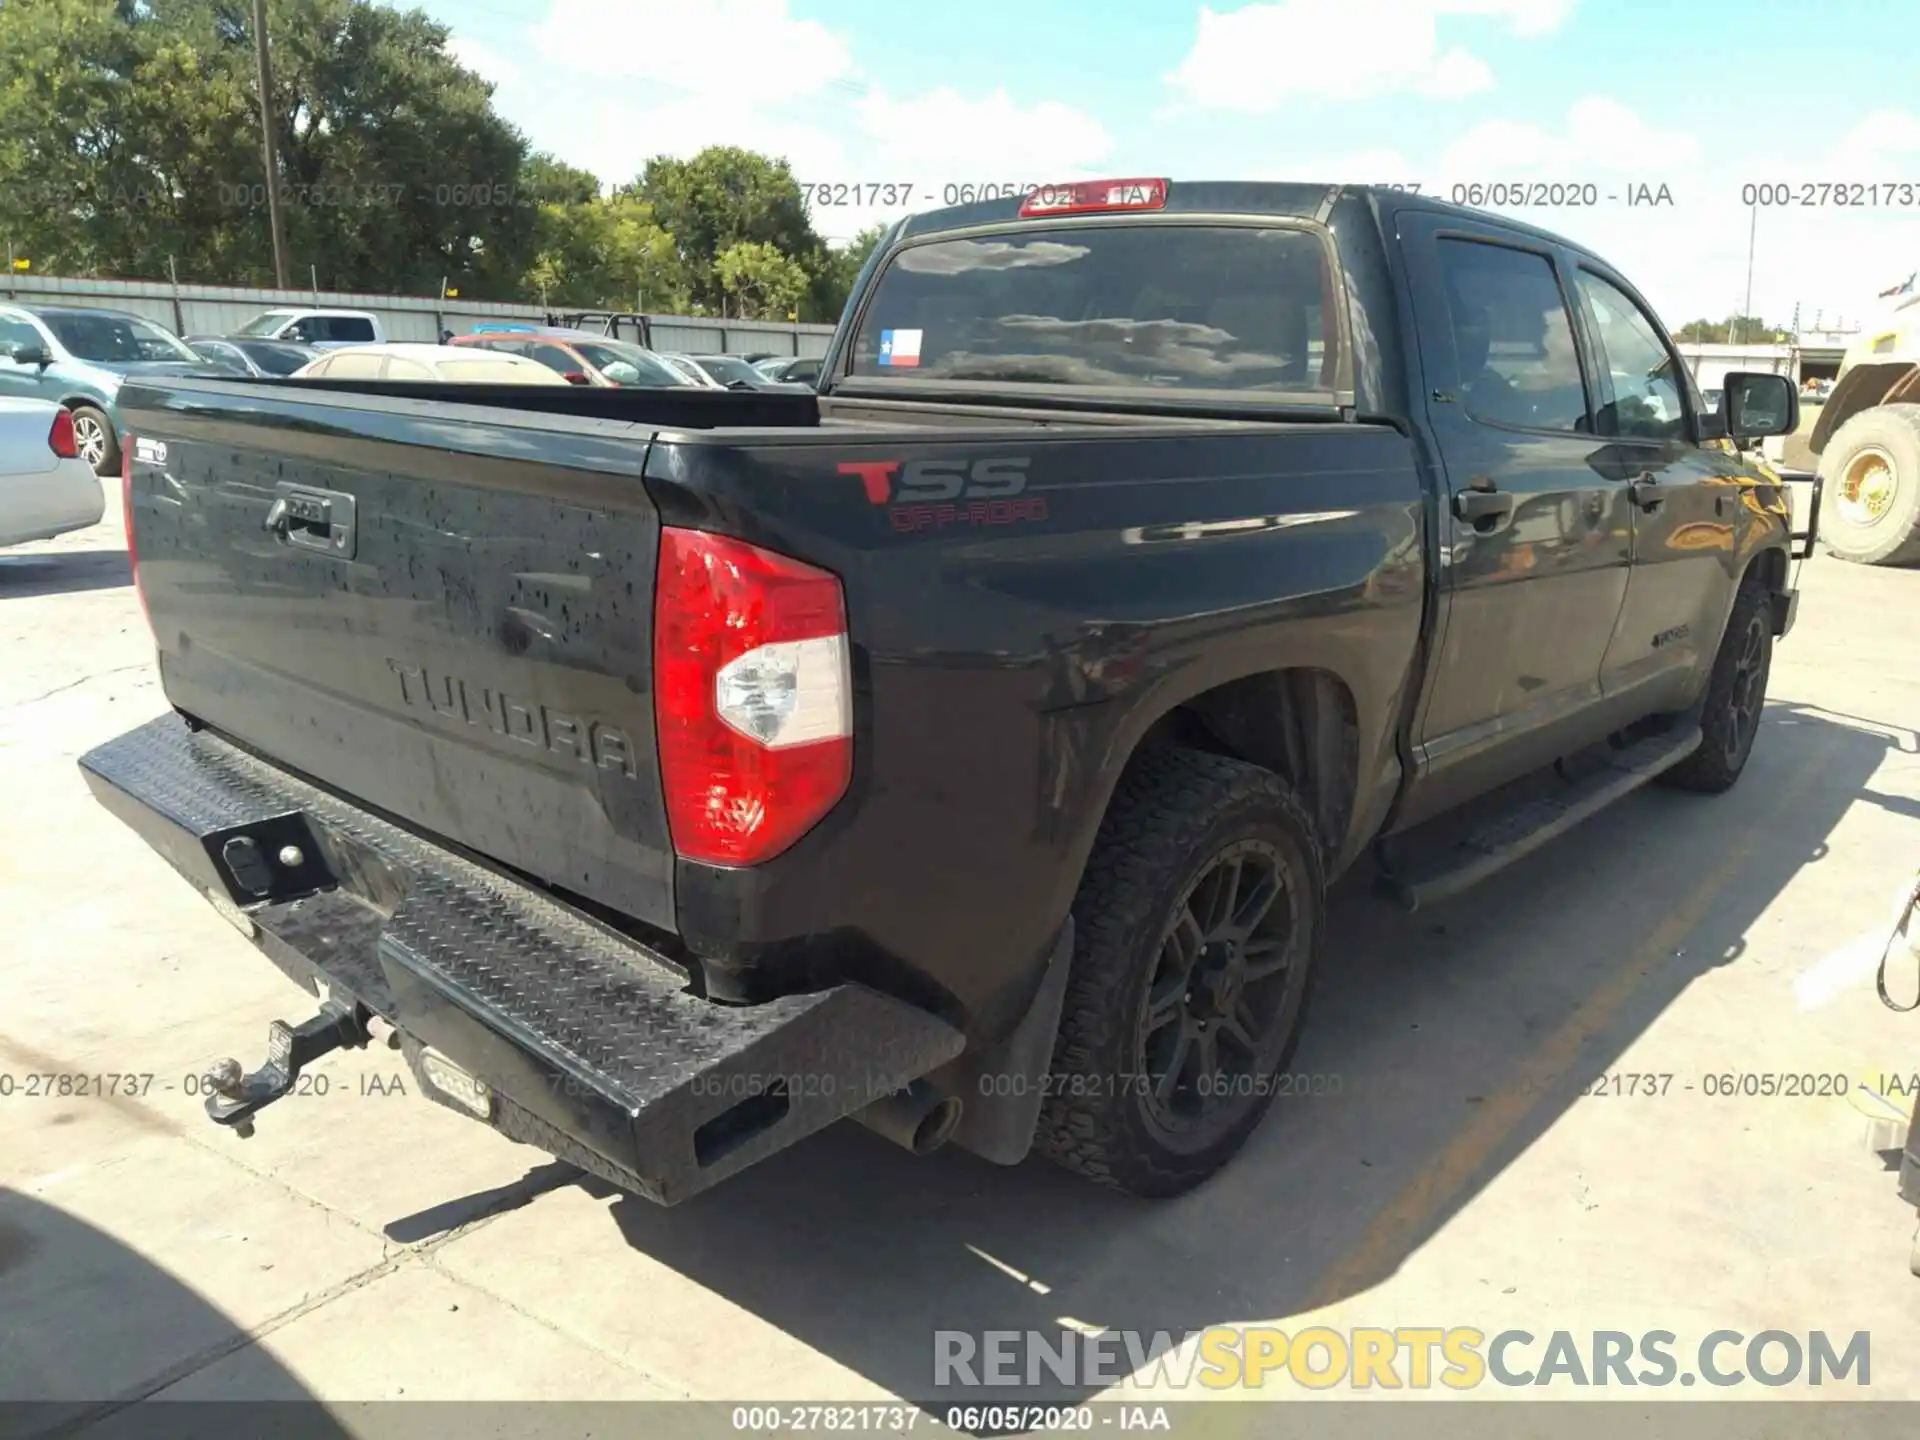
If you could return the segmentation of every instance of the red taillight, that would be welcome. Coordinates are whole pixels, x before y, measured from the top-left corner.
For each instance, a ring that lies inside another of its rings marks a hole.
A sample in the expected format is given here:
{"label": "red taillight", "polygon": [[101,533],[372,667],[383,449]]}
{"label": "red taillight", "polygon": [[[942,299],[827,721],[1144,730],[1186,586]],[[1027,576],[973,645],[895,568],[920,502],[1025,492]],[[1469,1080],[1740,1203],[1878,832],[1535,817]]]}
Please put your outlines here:
{"label": "red taillight", "polygon": [[48,437],[50,447],[55,455],[64,459],[80,458],[71,413],[63,407],[56,412]]}
{"label": "red taillight", "polygon": [[1128,178],[1109,180],[1079,181],[1040,187],[1029,193],[1018,212],[1021,218],[1042,216],[1117,211],[1163,209],[1167,202],[1170,181],[1163,178]]}
{"label": "red taillight", "polygon": [[668,527],[662,529],[653,618],[657,733],[671,838],[681,858],[734,867],[764,862],[784,850],[826,815],[846,791],[851,775],[851,683],[843,591],[836,576],[781,555],[715,534]]}

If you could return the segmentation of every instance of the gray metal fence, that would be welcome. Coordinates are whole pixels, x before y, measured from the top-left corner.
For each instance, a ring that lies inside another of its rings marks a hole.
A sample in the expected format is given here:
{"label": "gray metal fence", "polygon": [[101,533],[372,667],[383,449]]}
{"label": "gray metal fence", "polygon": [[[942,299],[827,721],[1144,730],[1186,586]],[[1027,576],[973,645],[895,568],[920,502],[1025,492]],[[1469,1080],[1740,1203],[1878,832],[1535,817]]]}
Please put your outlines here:
{"label": "gray metal fence", "polygon": [[[367,311],[381,318],[391,339],[432,343],[447,329],[461,335],[486,322],[544,323],[548,311],[534,305],[313,290],[249,288],[14,274],[0,284],[0,291],[17,302],[118,309],[146,316],[179,334],[229,334],[264,310],[275,308],[337,308]],[[648,317],[655,348],[700,353],[766,352],[797,356],[824,356],[833,326],[661,315]]]}

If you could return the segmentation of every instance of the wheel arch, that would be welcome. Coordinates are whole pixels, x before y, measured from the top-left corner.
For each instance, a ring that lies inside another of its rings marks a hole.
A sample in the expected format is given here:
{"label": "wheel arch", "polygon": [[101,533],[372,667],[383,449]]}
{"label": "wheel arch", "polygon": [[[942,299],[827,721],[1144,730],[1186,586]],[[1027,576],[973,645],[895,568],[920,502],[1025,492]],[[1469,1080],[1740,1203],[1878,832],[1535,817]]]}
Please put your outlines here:
{"label": "wheel arch", "polygon": [[1187,685],[1159,690],[1150,703],[1141,703],[1110,745],[1105,792],[1099,796],[1088,841],[1111,805],[1122,773],[1146,750],[1158,744],[1178,744],[1255,764],[1275,772],[1292,787],[1314,820],[1330,880],[1357,847],[1352,837],[1363,799],[1360,782],[1365,755],[1379,743],[1380,716],[1370,714],[1359,689],[1340,669],[1302,657],[1299,663],[1272,665],[1225,674],[1189,675]]}
{"label": "wheel arch", "polygon": [[1816,455],[1822,454],[1838,429],[1856,415],[1884,404],[1920,399],[1920,366],[1909,360],[1875,362],[1857,366],[1843,376],[1826,402],[1808,440],[1809,449]]}

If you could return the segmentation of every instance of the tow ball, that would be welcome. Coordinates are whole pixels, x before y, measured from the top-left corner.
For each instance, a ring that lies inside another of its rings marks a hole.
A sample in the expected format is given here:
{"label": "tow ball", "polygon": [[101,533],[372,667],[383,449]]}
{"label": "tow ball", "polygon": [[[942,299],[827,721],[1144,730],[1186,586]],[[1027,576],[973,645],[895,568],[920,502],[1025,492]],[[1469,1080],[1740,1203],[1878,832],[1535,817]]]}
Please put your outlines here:
{"label": "tow ball", "polygon": [[203,1075],[206,1114],[216,1123],[232,1128],[239,1138],[250,1138],[254,1132],[253,1115],[291,1091],[303,1067],[338,1048],[363,1048],[372,1039],[368,1024],[372,1016],[363,1007],[328,999],[317,1015],[295,1027],[277,1019],[269,1026],[268,1059],[259,1069],[243,1073],[239,1060],[228,1058],[218,1061]]}

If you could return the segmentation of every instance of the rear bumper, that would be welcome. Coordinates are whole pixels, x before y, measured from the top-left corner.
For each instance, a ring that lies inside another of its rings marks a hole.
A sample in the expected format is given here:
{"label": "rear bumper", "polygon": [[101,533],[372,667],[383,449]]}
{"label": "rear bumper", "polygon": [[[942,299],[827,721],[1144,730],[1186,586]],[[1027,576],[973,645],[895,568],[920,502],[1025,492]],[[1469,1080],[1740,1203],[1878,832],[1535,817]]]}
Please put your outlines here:
{"label": "rear bumper", "polygon": [[48,470],[31,474],[0,476],[0,545],[19,544],[50,537],[98,524],[105,514],[105,495],[101,480],[83,460],[62,460]]}
{"label": "rear bumper", "polygon": [[[79,761],[94,795],[208,896],[288,975],[352,1014],[380,1016],[397,1028],[422,1089],[435,1099],[661,1204],[674,1204],[955,1059],[964,1047],[961,1032],[923,1011],[855,983],[745,1007],[721,1005],[692,994],[686,973],[662,956],[524,885],[358,808],[170,715],[90,751]],[[437,1086],[421,1057],[427,1048],[484,1083],[480,1110]]]}

